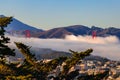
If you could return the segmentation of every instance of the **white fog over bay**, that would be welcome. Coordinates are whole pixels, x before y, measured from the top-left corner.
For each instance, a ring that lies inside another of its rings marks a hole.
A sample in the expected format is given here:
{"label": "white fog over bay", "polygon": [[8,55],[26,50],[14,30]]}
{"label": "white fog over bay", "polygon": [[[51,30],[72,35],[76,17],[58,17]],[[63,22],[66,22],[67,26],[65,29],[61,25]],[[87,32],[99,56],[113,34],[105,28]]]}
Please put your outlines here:
{"label": "white fog over bay", "polygon": [[67,35],[65,39],[47,39],[33,38],[29,38],[19,37],[7,36],[11,39],[10,42],[12,42],[8,45],[11,47],[15,47],[14,41],[15,42],[21,42],[29,46],[40,48],[50,48],[54,50],[60,51],[64,51],[68,52],[69,48],[70,49],[77,51],[83,51],[87,49],[92,48],[94,50],[92,54],[94,55],[103,56],[101,57],[106,57],[113,60],[120,60],[120,43],[119,39],[115,36],[101,37],[97,37],[94,39],[90,36],[79,36],[69,35],[68,37]]}

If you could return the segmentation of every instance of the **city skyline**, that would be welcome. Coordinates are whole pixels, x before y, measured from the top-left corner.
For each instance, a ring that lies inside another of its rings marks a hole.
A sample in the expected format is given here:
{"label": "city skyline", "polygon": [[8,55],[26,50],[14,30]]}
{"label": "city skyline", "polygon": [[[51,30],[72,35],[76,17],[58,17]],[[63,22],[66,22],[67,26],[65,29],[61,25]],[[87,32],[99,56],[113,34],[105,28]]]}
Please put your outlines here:
{"label": "city skyline", "polygon": [[8,16],[12,16],[17,19],[27,24],[38,28],[45,29],[51,29],[51,28],[67,26],[72,25],[83,25],[88,26],[90,27],[94,25],[95,26],[106,28],[107,27],[115,27],[120,28],[120,23],[119,25],[120,18],[119,13],[120,15],[120,8],[119,10],[120,4],[119,6],[120,1],[118,0],[89,0],[91,1],[85,0],[48,0],[33,0],[35,1],[29,0],[0,0],[0,14],[3,15]]}

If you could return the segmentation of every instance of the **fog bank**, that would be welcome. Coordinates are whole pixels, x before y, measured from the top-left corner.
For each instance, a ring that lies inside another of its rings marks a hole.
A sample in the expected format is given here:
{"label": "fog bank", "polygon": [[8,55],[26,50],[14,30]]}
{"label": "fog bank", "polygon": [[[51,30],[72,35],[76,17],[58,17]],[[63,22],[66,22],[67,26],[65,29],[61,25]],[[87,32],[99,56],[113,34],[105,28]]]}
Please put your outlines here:
{"label": "fog bank", "polygon": [[48,39],[32,38],[27,38],[19,37],[7,36],[10,37],[11,40],[9,46],[14,47],[15,47],[14,41],[15,42],[21,42],[25,44],[33,47],[33,48],[37,47],[38,48],[50,48],[54,50],[63,51],[67,51],[67,53],[69,49],[71,49],[77,51],[83,51],[89,48],[91,48],[95,51],[92,54],[100,56],[109,58],[115,60],[120,60],[120,43],[119,39],[115,36],[101,37],[97,37],[93,39],[91,36],[79,36],[69,35],[68,37],[67,35],[65,39]]}

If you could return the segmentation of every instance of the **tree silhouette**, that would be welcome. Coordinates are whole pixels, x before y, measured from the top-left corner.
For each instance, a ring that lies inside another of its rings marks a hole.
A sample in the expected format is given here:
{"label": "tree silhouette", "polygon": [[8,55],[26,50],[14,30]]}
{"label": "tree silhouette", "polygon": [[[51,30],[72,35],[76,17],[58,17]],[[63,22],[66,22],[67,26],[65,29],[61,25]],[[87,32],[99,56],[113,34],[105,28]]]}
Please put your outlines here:
{"label": "tree silhouette", "polygon": [[[27,64],[26,66],[30,65],[29,68],[28,67],[26,68],[30,70],[34,73],[32,73],[35,78],[40,79],[46,79],[50,72],[54,70],[59,66],[62,66],[63,63],[65,63],[64,67],[63,65],[63,70],[61,71],[60,72],[55,78],[54,76],[54,79],[59,80],[65,79],[66,80],[70,80],[70,78],[73,79],[78,75],[78,70],[76,70],[72,72],[69,73],[70,68],[74,66],[78,63],[80,63],[80,59],[81,60],[85,57],[90,55],[90,53],[94,50],[90,49],[89,49],[83,52],[76,52],[72,50],[69,51],[73,54],[72,55],[71,57],[60,57],[52,60],[46,63],[42,61],[40,63],[36,63],[37,60],[36,60],[34,55],[31,53],[29,49],[30,49],[30,47],[25,45],[24,44],[19,42],[15,42],[16,45],[21,52],[25,57],[25,62],[26,60]],[[53,77],[52,75],[51,78]]]}
{"label": "tree silhouette", "polygon": [[12,51],[15,51],[11,49],[5,44],[9,43],[10,39],[7,37],[5,37],[5,29],[3,28],[7,27],[8,23],[9,25],[12,20],[12,17],[1,17],[0,20],[0,58],[2,59],[6,57],[4,56],[15,56],[15,53]]}
{"label": "tree silhouette", "polygon": [[69,70],[74,66],[79,63],[80,65],[81,60],[85,58],[85,57],[90,55],[90,53],[94,50],[91,49],[89,49],[83,52],[79,52],[71,50],[68,50],[72,53],[72,57],[71,57],[67,59],[66,59],[65,63],[67,63],[63,66],[63,70],[58,77],[59,77],[59,80],[63,79],[67,80],[71,80],[74,79],[78,74],[79,76],[78,72],[79,73],[78,71],[80,70],[76,70],[69,73]]}
{"label": "tree silhouette", "polygon": [[15,56],[14,49],[10,49],[7,45],[8,42],[9,44],[10,39],[7,37],[5,37],[5,29],[3,28],[7,27],[8,23],[9,25],[12,20],[12,17],[0,17],[0,78],[4,79],[5,76],[15,74],[16,73],[12,67],[11,68],[11,64],[6,64],[6,57],[9,56]]}

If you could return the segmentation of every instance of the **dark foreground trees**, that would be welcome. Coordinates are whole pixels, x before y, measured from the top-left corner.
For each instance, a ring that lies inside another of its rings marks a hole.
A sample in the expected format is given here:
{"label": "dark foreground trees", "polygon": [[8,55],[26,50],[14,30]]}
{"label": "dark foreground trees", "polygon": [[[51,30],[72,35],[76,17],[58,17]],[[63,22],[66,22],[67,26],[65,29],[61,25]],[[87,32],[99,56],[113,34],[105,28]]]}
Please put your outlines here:
{"label": "dark foreground trees", "polygon": [[[24,65],[20,68],[28,67],[25,69],[28,71],[34,72],[32,73],[31,73],[33,77],[35,77],[37,79],[45,79],[43,80],[47,79],[49,74],[59,66],[61,66],[64,67],[62,68],[64,69],[60,71],[56,77],[52,76],[49,77],[52,77],[57,80],[63,80],[63,79],[67,80],[74,79],[74,76],[75,78],[78,74],[79,75],[78,71],[74,71],[69,73],[70,68],[74,66],[78,63],[80,63],[80,59],[81,60],[85,57],[90,55],[90,53],[94,50],[90,49],[89,49],[83,52],[77,52],[70,50],[72,54],[72,56],[70,57],[60,57],[56,59],[54,59],[46,63],[45,62],[41,60],[41,62],[37,63],[36,63],[37,61],[32,53],[30,52],[29,47],[21,43],[17,42],[15,42],[15,43],[18,48],[22,53],[25,57],[25,64],[26,64],[28,65]],[[63,66],[62,65],[64,62],[64,65]]]}
{"label": "dark foreground trees", "polygon": [[3,28],[7,27],[8,23],[9,25],[12,20],[12,17],[1,17],[0,20],[0,58],[5,58],[7,56],[15,56],[15,53],[12,51],[15,51],[11,49],[5,44],[9,43],[10,40],[7,36],[6,38],[4,32],[5,34],[5,29]]}
{"label": "dark foreground trees", "polygon": [[[88,49],[88,50],[82,52],[78,52],[71,50],[70,51],[72,55],[71,57],[60,57],[47,62],[46,62],[43,60],[38,61],[35,57],[35,55],[30,52],[30,47],[25,45],[25,44],[19,42],[15,42],[15,43],[17,47],[21,52],[23,55],[25,59],[24,59],[23,63],[6,63],[6,56],[15,56],[14,50],[11,49],[5,44],[9,43],[10,38],[5,37],[5,32],[4,28],[12,21],[12,17],[4,17],[0,18],[0,79],[5,80],[37,80],[48,80],[52,78],[55,80],[73,80],[76,76],[80,75],[79,74],[78,70],[76,70],[69,72],[71,68],[77,64],[80,64],[82,59],[84,59],[87,55],[88,57],[93,50],[92,49]],[[58,70],[59,72],[55,75],[57,76],[49,75],[55,71],[53,70]],[[86,80],[86,79],[82,77],[78,77],[79,80]],[[60,71],[60,67],[62,68]],[[87,77],[91,77],[91,76],[87,76]],[[92,77],[96,77],[95,76],[92,76]],[[96,75],[99,76],[101,75]],[[98,78],[94,78],[96,79]]]}
{"label": "dark foreground trees", "polygon": [[7,42],[8,44],[10,39],[7,37],[6,38],[4,32],[5,34],[5,29],[3,28],[7,27],[8,23],[9,25],[12,20],[12,17],[1,17],[0,20],[0,77],[3,77],[5,75],[10,75],[14,73],[15,73],[13,69],[9,67],[11,66],[9,64],[5,64],[7,63],[6,58],[9,56],[15,56],[14,49],[10,49],[7,45]]}
{"label": "dark foreground trees", "polygon": [[[77,64],[80,64],[81,63],[81,59],[82,61],[85,57],[90,55],[90,53],[94,50],[90,49],[86,50],[87,51],[79,52],[71,50],[68,50],[71,52],[72,56],[70,57],[60,57],[52,60],[48,62],[44,62],[44,60],[39,61],[41,62],[37,62],[37,59],[36,61],[34,54],[31,53],[29,49],[30,49],[30,47],[25,45],[24,44],[19,42],[15,42],[15,43],[18,48],[22,53],[25,56],[24,65],[20,66],[22,67],[20,68],[24,70],[22,72],[26,71],[27,72],[32,75],[29,77],[34,78],[38,80],[48,80],[52,78],[55,80],[74,80],[79,74],[79,70],[75,70],[71,71],[69,70]],[[104,78],[108,77],[108,75],[109,71],[105,71],[104,73],[100,73],[96,75],[88,75],[76,78],[78,79],[76,80],[97,80],[106,79]],[[53,70],[59,70],[55,72],[58,72],[54,74],[56,75],[55,76],[53,75],[49,75],[53,72],[55,71]],[[61,68],[63,69],[60,69]]]}

